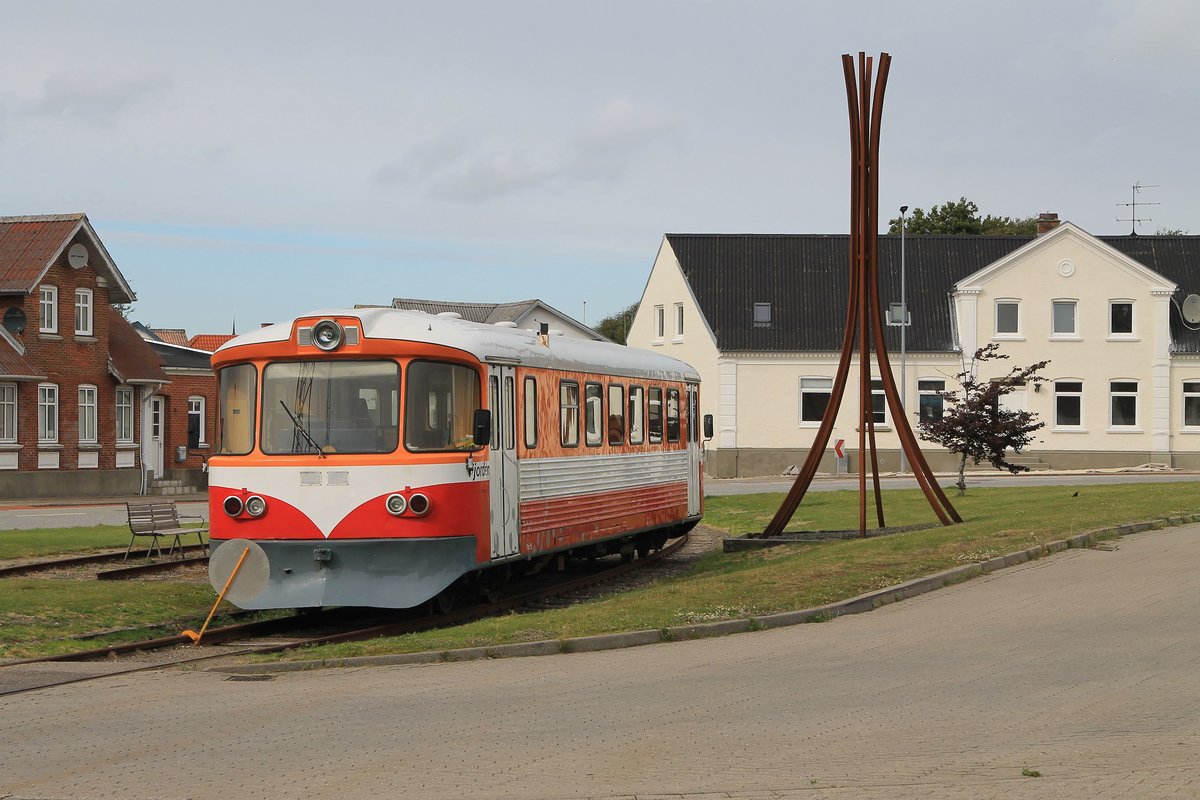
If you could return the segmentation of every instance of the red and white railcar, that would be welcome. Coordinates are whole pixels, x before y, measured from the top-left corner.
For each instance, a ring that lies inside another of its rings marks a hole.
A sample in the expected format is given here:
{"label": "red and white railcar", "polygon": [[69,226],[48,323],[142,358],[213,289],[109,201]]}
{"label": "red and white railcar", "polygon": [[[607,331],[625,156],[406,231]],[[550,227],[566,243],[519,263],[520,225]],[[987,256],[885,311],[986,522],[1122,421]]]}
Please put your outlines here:
{"label": "red and white railcar", "polygon": [[244,608],[347,606],[410,607],[437,596],[453,584],[535,565],[566,551],[642,553],[691,528],[702,514],[699,374],[682,361],[642,350],[466,321],[450,316],[380,308],[318,312],[241,335],[220,348],[211,359],[219,381],[219,425],[215,453],[209,461],[213,585],[221,590],[237,555],[251,551],[250,565],[230,598]]}

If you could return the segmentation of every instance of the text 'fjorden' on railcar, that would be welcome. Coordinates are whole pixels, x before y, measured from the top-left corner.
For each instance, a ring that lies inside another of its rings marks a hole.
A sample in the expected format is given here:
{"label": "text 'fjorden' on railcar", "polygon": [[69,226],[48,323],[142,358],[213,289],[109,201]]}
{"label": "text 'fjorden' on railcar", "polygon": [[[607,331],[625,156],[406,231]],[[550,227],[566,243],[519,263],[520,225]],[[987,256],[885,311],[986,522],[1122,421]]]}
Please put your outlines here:
{"label": "text 'fjorden' on railcar", "polygon": [[689,530],[702,514],[699,373],[680,360],[632,348],[388,307],[317,312],[241,335],[221,347],[211,358],[219,383],[217,441],[209,465],[211,580],[220,591],[237,569],[227,597],[245,609],[334,606],[410,607],[473,584],[486,589],[514,571],[538,569],[562,554],[644,553]]}

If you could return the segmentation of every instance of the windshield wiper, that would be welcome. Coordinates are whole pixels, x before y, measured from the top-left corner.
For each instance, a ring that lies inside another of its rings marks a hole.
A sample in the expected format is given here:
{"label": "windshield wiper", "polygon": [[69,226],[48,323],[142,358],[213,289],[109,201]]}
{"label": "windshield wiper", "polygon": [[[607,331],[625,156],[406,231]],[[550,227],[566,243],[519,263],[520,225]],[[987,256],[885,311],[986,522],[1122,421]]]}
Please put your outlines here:
{"label": "windshield wiper", "polygon": [[324,458],[325,454],[317,443],[297,417],[288,407],[282,399],[279,402],[292,421],[296,429],[313,448],[320,458]]}

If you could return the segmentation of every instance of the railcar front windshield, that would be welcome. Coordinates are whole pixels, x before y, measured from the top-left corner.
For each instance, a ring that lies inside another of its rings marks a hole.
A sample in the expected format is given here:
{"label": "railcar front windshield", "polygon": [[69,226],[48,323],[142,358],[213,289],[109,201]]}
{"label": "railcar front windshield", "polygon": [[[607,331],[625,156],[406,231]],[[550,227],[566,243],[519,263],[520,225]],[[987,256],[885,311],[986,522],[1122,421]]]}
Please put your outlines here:
{"label": "railcar front windshield", "polygon": [[325,361],[277,362],[268,364],[263,373],[261,450],[269,455],[329,453],[391,453],[397,448],[400,381],[400,366],[393,361]]}

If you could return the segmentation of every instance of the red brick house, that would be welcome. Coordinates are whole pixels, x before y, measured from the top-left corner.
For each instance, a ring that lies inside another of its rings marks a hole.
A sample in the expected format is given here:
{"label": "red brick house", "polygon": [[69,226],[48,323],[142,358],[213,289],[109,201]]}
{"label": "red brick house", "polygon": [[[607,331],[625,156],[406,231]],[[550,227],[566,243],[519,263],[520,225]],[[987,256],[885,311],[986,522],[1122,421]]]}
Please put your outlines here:
{"label": "red brick house", "polygon": [[136,297],[84,214],[0,217],[0,440],[0,496],[11,498],[137,493],[147,491],[149,480],[164,473],[166,442],[161,391],[173,381],[162,368],[162,360],[111,305],[131,303]]}
{"label": "red brick house", "polygon": [[234,335],[201,334],[190,337],[181,329],[150,328],[135,322],[133,327],[162,360],[164,371],[171,382],[160,390],[166,442],[166,461],[162,477],[167,484],[160,487],[165,494],[175,489],[185,491],[206,486],[203,469],[213,443],[216,383],[210,360],[212,351],[230,339]]}

